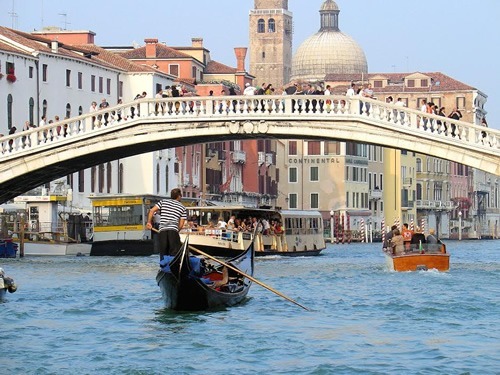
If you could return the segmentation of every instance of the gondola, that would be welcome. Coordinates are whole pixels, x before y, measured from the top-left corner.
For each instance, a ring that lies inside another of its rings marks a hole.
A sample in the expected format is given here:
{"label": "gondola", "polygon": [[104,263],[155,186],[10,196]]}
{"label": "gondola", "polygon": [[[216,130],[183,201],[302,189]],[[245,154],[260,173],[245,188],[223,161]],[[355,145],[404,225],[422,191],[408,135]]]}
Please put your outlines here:
{"label": "gondola", "polygon": [[[166,308],[178,311],[198,311],[236,305],[246,298],[252,281],[235,271],[220,264],[209,263],[206,259],[198,257],[192,255],[189,249],[189,237],[186,237],[182,247],[176,256],[165,256],[160,263],[160,269],[156,277]],[[252,277],[254,268],[254,246],[253,241],[245,252],[225,262],[231,266]]]}

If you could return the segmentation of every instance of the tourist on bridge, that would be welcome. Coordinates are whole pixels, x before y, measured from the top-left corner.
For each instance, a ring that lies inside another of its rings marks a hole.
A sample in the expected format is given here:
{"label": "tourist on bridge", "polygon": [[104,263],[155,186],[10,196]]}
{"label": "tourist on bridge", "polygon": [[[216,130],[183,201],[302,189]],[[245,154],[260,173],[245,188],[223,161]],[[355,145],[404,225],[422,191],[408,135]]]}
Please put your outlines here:
{"label": "tourist on bridge", "polygon": [[351,97],[356,95],[356,85],[355,83],[351,83],[351,85],[349,89],[347,90],[346,95],[346,96]]}
{"label": "tourist on bridge", "polygon": [[[447,116],[450,118],[458,121],[459,120],[462,118],[462,115],[460,111],[455,107],[451,113]],[[453,123],[451,123],[451,133],[454,138],[457,134],[456,133],[456,125]],[[460,134],[458,134],[459,140],[460,138]]]}

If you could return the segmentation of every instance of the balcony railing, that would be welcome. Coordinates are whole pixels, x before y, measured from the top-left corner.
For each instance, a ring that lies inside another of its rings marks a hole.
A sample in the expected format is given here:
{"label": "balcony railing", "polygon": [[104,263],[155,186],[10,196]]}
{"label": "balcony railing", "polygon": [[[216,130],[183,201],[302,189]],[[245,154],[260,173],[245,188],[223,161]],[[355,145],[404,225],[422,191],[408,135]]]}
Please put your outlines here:
{"label": "balcony railing", "polygon": [[474,190],[477,192],[484,192],[488,193],[491,192],[491,186],[485,183],[479,182],[478,182],[474,184]]}
{"label": "balcony railing", "polygon": [[271,166],[270,165],[274,164],[274,154],[272,153],[266,153],[265,156],[265,162],[267,167]]}
{"label": "balcony railing", "polygon": [[235,163],[244,164],[246,161],[246,151],[236,150],[232,152],[232,159],[233,163]]}
{"label": "balcony railing", "polygon": [[417,200],[416,203],[416,207],[421,209],[425,209],[446,210],[451,210],[455,209],[455,203],[451,201],[445,201],[423,200]]}
{"label": "balcony railing", "polygon": [[376,189],[374,190],[370,190],[369,195],[369,199],[372,200],[377,200],[382,199],[383,193],[380,189]]}
{"label": "balcony railing", "polygon": [[414,206],[414,201],[404,200],[402,200],[402,205],[401,203],[402,208],[413,208]]}
{"label": "balcony railing", "polygon": [[265,163],[266,161],[266,156],[265,152],[259,151],[258,154],[258,162],[259,166]]}

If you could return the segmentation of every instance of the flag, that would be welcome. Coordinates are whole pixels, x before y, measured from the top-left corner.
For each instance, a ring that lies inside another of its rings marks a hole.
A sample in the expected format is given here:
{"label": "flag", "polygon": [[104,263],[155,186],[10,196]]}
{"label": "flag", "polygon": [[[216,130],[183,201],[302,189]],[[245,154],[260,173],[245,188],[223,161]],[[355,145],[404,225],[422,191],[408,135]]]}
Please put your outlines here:
{"label": "flag", "polygon": [[224,184],[220,185],[220,192],[222,193],[228,190],[229,190],[230,185],[232,178],[232,174],[228,177],[227,181]]}

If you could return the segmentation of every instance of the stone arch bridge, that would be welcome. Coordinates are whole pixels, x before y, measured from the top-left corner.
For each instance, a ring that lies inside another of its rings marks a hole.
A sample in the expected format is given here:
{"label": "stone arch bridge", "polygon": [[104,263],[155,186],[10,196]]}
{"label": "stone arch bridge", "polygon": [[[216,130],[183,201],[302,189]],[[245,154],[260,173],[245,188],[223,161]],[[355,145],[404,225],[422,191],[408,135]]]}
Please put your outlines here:
{"label": "stone arch bridge", "polygon": [[500,131],[413,110],[374,100],[357,97],[296,95],[292,96],[267,96],[189,97],[162,99],[143,99],[97,112],[87,114],[0,138],[0,204],[52,180],[101,163],[151,151],[196,143],[257,138],[339,140],[365,143],[412,151],[461,163],[500,176]]}

